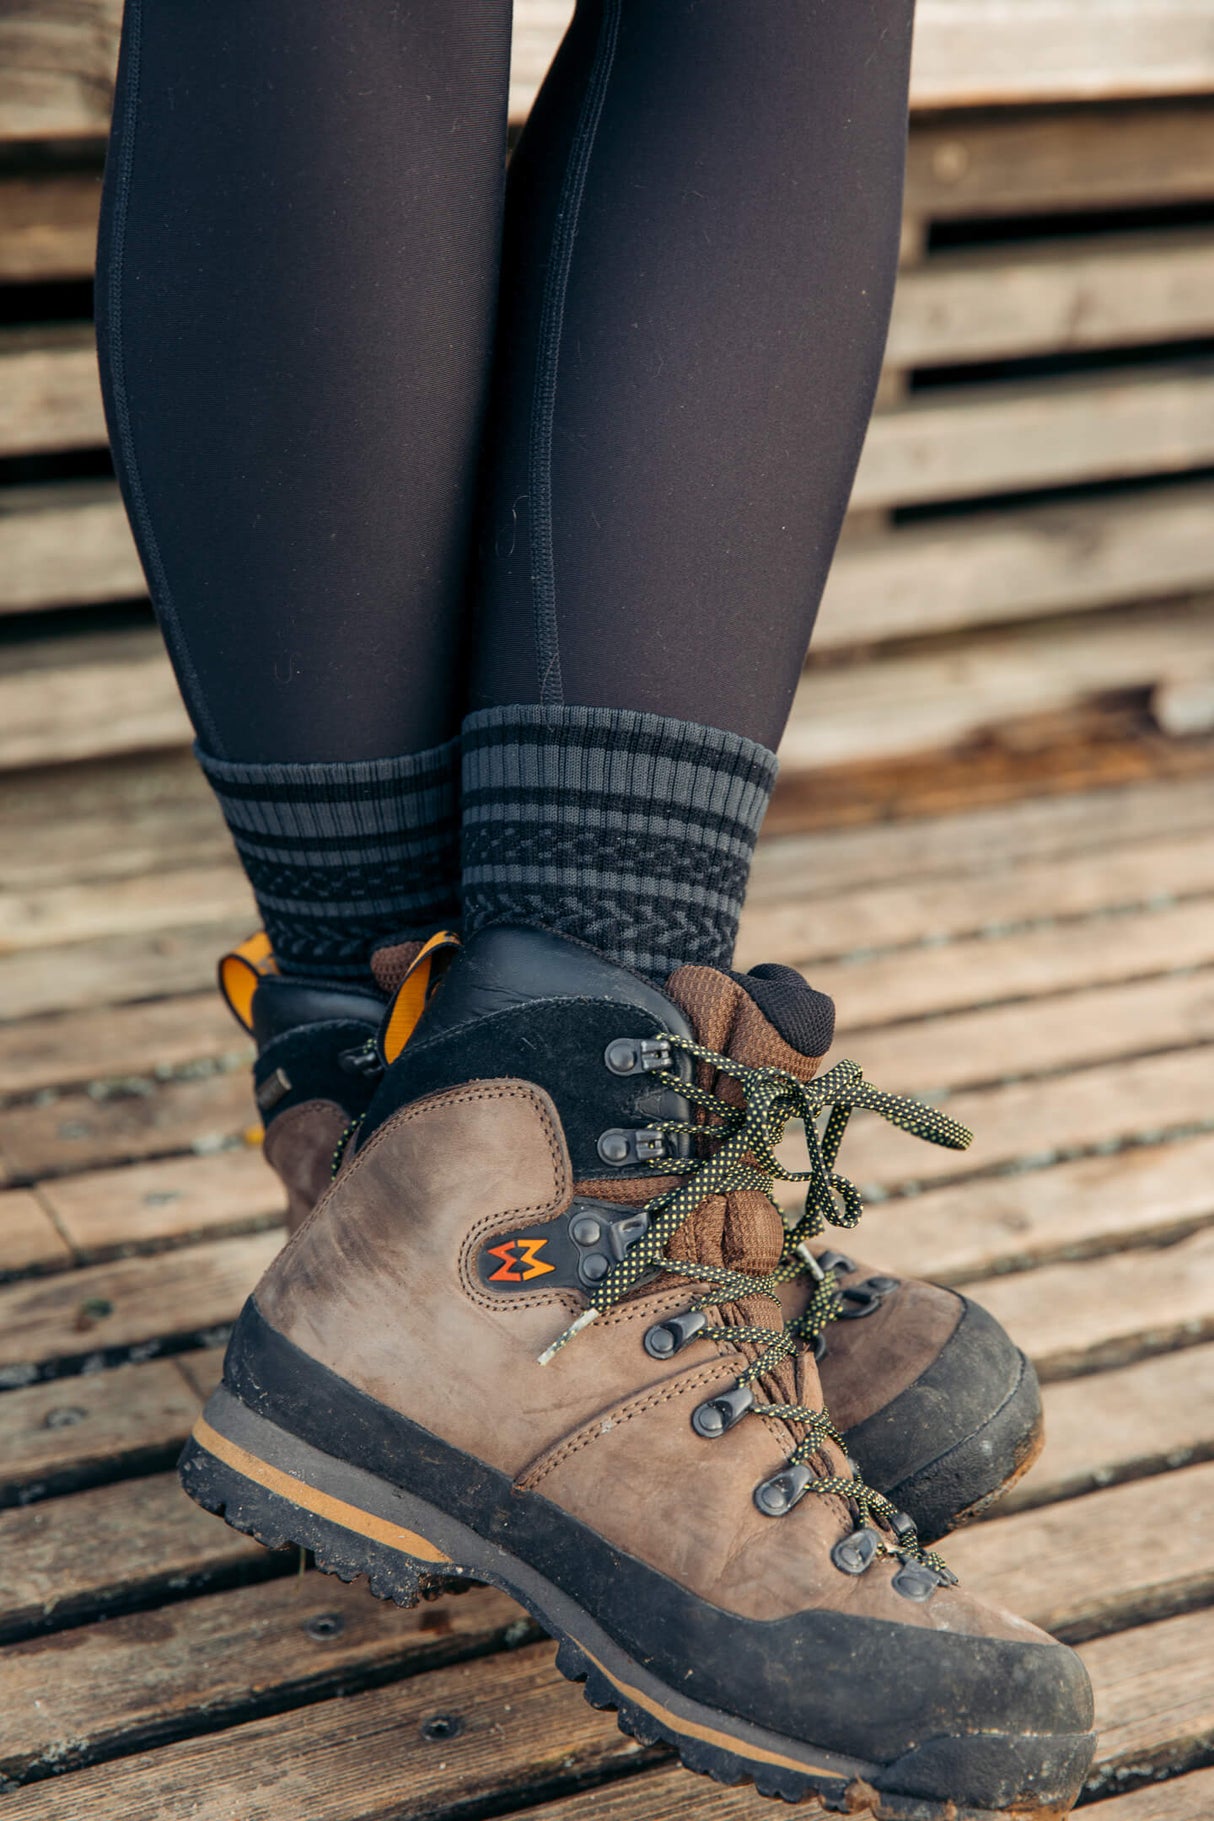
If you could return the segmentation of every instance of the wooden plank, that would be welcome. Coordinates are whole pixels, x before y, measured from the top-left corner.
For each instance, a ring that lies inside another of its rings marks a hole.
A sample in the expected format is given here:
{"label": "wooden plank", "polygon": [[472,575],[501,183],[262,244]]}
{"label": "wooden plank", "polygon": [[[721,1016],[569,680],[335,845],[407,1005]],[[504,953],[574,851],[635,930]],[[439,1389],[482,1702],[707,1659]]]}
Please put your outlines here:
{"label": "wooden plank", "polygon": [[1123,610],[1054,623],[983,632],[943,648],[881,655],[866,663],[810,666],[800,681],[780,750],[782,765],[792,772],[962,744],[1018,717],[1065,710],[1111,691],[1143,690],[1172,669],[1214,662],[1214,615],[1203,600],[1154,608],[1148,614]]}
{"label": "wooden plank", "polygon": [[[4,874],[7,890],[28,890],[153,870],[157,862],[173,866],[207,861],[230,853],[230,841],[214,798],[190,750],[116,757],[72,766],[54,762],[41,770],[25,770],[19,779],[0,779],[0,836],[10,850]],[[76,642],[66,636],[37,642],[51,667],[78,650]],[[106,653],[109,637],[83,641],[86,654]]]}
{"label": "wooden plank", "polygon": [[1210,1457],[1214,1449],[1214,1346],[1198,1346],[1149,1358],[1120,1369],[1045,1385],[1043,1394],[1046,1436],[1044,1452],[1029,1473],[995,1508],[996,1516],[1077,1497],[1107,1485],[1169,1471]]}
{"label": "wooden plank", "polygon": [[1095,6],[1088,0],[919,0],[911,85],[917,107],[935,107],[1205,92],[1214,86],[1214,24],[1204,0],[1107,0]]}
{"label": "wooden plank", "polygon": [[1173,100],[1165,107],[1117,104],[1067,109],[1011,108],[968,116],[924,118],[913,124],[908,152],[906,210],[909,216],[930,219],[976,218],[1204,202],[1214,193],[1214,140],[1210,99]]}
{"label": "wooden plank", "polygon": [[1206,1463],[1164,1476],[1094,1492],[1077,1505],[1063,1504],[995,1519],[949,1537],[943,1553],[965,1586],[981,1597],[1011,1609],[1072,1643],[1183,1612],[1207,1600],[1214,1585],[1214,1526],[1209,1517],[1214,1486],[1214,1463]]}
{"label": "wooden plank", "polygon": [[1197,359],[1088,376],[940,388],[912,396],[901,408],[876,415],[869,429],[851,498],[853,508],[907,505],[1196,468],[1214,461],[1214,367]]}
{"label": "wooden plank", "polygon": [[[1115,846],[1097,858],[1089,852],[1040,860],[993,861],[984,874],[945,880],[875,882],[862,893],[852,891],[815,899],[811,910],[795,899],[754,908],[747,922],[747,952],[800,950],[807,961],[906,947],[939,940],[1087,916],[1097,912],[1200,897],[1214,888],[1214,857],[1188,834]],[[0,943],[7,926],[0,909]]]}
{"label": "wooden plank", "polygon": [[[1120,611],[1055,624],[986,632],[948,650],[883,656],[867,664],[811,666],[800,684],[780,753],[787,773],[911,753],[971,740],[1016,717],[1068,710],[1110,691],[1143,690],[1184,665],[1214,662],[1214,614],[1205,600],[1139,613]],[[185,744],[192,735],[158,636],[151,629],[77,640],[30,641],[0,680],[0,769]]]}
{"label": "wooden plank", "polygon": [[1125,235],[1084,235],[971,250],[943,252],[901,272],[895,299],[885,360],[893,366],[922,366],[1201,338],[1214,330],[1214,236],[1199,230],[1157,230]]}
{"label": "wooden plank", "polygon": [[116,486],[106,481],[60,481],[47,486],[6,489],[0,496],[0,615],[50,606],[134,599],[146,594],[142,571]]}
{"label": "wooden plank", "polygon": [[1214,1337],[1214,1233],[1208,1229],[1160,1250],[1132,1251],[1082,1263],[1049,1265],[1029,1273],[987,1280],[979,1293],[981,1301],[1032,1358],[1042,1379],[1056,1379],[1124,1364],[1143,1356]]}
{"label": "wooden plank", "polygon": [[93,271],[101,181],[99,169],[38,172],[0,177],[0,282],[8,283],[35,280],[45,282],[90,278]]}
{"label": "wooden plank", "polygon": [[207,1153],[239,1141],[257,1123],[246,1071],[242,1069],[193,1079],[171,1080],[153,1088],[150,1082],[98,1096],[72,1090],[46,1104],[16,1107],[0,1112],[0,1169],[17,1181],[183,1151]]}
{"label": "wooden plank", "polygon": [[119,1611],[150,1600],[230,1583],[244,1573],[259,1579],[281,1571],[286,1563],[200,1508],[182,1493],[174,1472],[97,1488],[0,1513],[0,1641],[8,1640]]}
{"label": "wooden plank", "polygon": [[0,958],[0,1005],[6,1018],[17,1020],[82,1007],[101,1007],[148,999],[159,994],[187,994],[213,988],[217,956],[249,936],[247,917],[214,924],[191,924],[149,936],[122,935]]}
{"label": "wooden plank", "polygon": [[1207,1821],[1214,1808],[1214,1768],[1208,1768],[1162,1783],[1154,1783],[1129,1793],[1100,1803],[1093,1808],[1093,1821]]}
{"label": "wooden plank", "polygon": [[[1000,509],[845,539],[836,558],[814,634],[814,650],[1031,616],[1042,612],[1080,609],[1209,588],[1214,579],[1208,534],[1214,487],[1207,481],[1181,481],[1163,490],[1153,486],[1136,496]],[[143,595],[142,575],[116,488],[105,482],[58,482],[34,489],[13,489],[0,500],[0,613],[66,603],[88,604]]]}
{"label": "wooden plank", "polygon": [[[521,1813],[521,1821],[635,1821],[642,1812],[646,1821],[685,1821],[689,1802],[687,1773],[676,1767],[658,1769],[639,1778],[630,1778]],[[1197,1771],[1096,1805],[1091,1810],[1093,1821],[1207,1821],[1214,1807],[1214,1769]],[[768,1821],[770,1803],[748,1786],[731,1790],[710,1786],[694,1795],[696,1821]]]}
{"label": "wooden plank", "polygon": [[1188,831],[1205,833],[1214,819],[1214,780],[1197,778],[1073,793],[942,815],[793,835],[764,835],[757,848],[747,895],[747,916],[757,907],[791,898],[802,900],[900,879],[957,875],[980,880],[991,866],[1012,869],[1017,862],[1103,851],[1108,846]]}
{"label": "wooden plank", "polygon": [[[14,1821],[54,1821],[86,1812],[102,1821],[160,1821],[188,1815],[195,1821],[281,1821],[284,1816],[308,1815],[310,1821],[420,1821],[425,1817],[557,1795],[646,1761],[642,1746],[619,1735],[613,1715],[597,1713],[552,1669],[553,1648],[545,1642],[489,1659],[433,1671],[398,1685],[252,1722],[217,1736],[176,1743],[122,1761],[17,1790],[4,1798]],[[701,1782],[686,1780],[686,1798],[697,1798]]]}
{"label": "wooden plank", "polygon": [[[931,0],[922,0],[916,33],[911,93],[915,108],[944,108],[994,102],[1064,100],[1201,93],[1214,84],[1214,46],[1202,0],[1111,0],[1097,8],[1073,0]],[[0,22],[0,139],[100,137],[107,129],[116,56],[120,0],[80,0],[68,11],[16,11]],[[570,0],[518,0],[509,102],[512,121],[524,119],[572,9]]]}
{"label": "wooden plank", "polygon": [[1209,588],[1214,571],[1208,531],[1214,509],[1214,485],[1206,481],[1180,481],[1171,486],[1048,505],[1006,507],[897,526],[879,535],[843,540],[833,566],[814,633],[815,653],[884,638],[918,637],[962,626],[990,625],[1043,614],[1142,601]]}
{"label": "wooden plank", "polygon": [[[1169,364],[1043,381],[934,389],[873,417],[850,501],[854,510],[894,506],[1196,468],[1214,462],[1214,364],[1185,358]],[[92,329],[72,327],[6,330],[0,338],[0,456],[104,445],[106,439]]]}
{"label": "wooden plank", "polygon": [[[438,1670],[396,1686],[249,1723],[208,1739],[180,1742],[9,1794],[6,1803],[16,1820],[73,1821],[81,1813],[139,1821],[189,1814],[197,1821],[277,1821],[281,1815],[306,1812],[317,1821],[407,1821],[473,1803],[551,1799],[591,1779],[638,1769],[639,1748],[616,1732],[612,1715],[595,1715],[551,1669],[551,1646],[535,1645],[479,1662]],[[1208,1726],[1207,1703],[1197,1691],[1168,1708],[1165,1683],[1169,1670],[1194,1662],[1194,1628],[1163,1624],[1142,1635],[1144,1652],[1137,1662],[1111,1655],[1096,1662],[1103,1700],[1114,1717],[1113,1748],[1131,1737],[1119,1718],[1137,1693],[1141,1711],[1136,1732],[1160,1761]],[[550,1821],[592,1813],[606,1821],[685,1815],[689,1799],[706,1821],[756,1821],[765,1808],[753,1790],[723,1790],[670,1766],[526,1811]],[[1105,1775],[1113,1771],[1103,1747],[1097,1761]],[[439,1715],[446,1721],[439,1739],[433,1722]]]}
{"label": "wooden plank", "polygon": [[[1214,30],[1201,0],[1108,0],[1098,7],[1075,0],[919,0],[911,83],[912,106],[923,109],[1164,94],[1204,93],[1214,86]],[[511,86],[511,118],[524,117],[572,11],[569,0],[518,0]]]}
{"label": "wooden plank", "polygon": [[58,327],[6,329],[0,337],[0,455],[9,456],[69,448],[104,446],[107,439],[102,409],[94,336],[91,324]]}
{"label": "wooden plank", "polygon": [[57,886],[38,892],[6,894],[0,901],[0,954],[43,948],[111,934],[150,932],[174,928],[187,921],[223,922],[242,917],[253,928],[259,917],[250,886],[234,855],[202,867],[190,866],[143,876],[108,880],[100,887],[93,884]]}
{"label": "wooden plank", "polygon": [[[1123,1242],[1159,1241],[1192,1230],[1214,1214],[1214,1137],[1075,1161],[1033,1176],[998,1177],[925,1192],[908,1209],[900,1200],[868,1209],[862,1246],[891,1268],[957,1281],[1055,1258],[1089,1255]],[[869,1034],[859,1050],[871,1079],[902,1091],[1005,1074],[1009,1054],[1023,1053],[1026,1073],[1043,1074],[1057,1067],[1212,1037],[1214,977],[1182,978],[1132,986]],[[281,1191],[255,1150],[242,1149],[205,1157],[173,1158],[42,1181],[37,1194],[80,1254],[93,1259],[123,1247],[147,1247],[216,1232],[242,1229],[280,1219]]]}
{"label": "wooden plank", "polygon": [[129,1077],[160,1077],[202,1060],[216,1060],[231,1068],[251,1059],[252,1049],[216,992],[208,992],[131,1005],[70,1013],[0,1026],[0,1095],[30,1097],[46,1089],[107,1082]]}
{"label": "wooden plank", "polygon": [[[992,867],[986,876],[969,875],[957,881],[875,884],[865,893],[816,898],[811,916],[797,900],[755,907],[747,921],[747,951],[804,950],[802,959],[821,959],[918,943],[929,931],[933,940],[1137,905],[1197,897],[1214,889],[1214,853],[1187,834],[1113,847],[1095,865],[1089,854]],[[254,928],[259,914],[236,857],[227,851],[205,865],[158,869],[151,873],[0,895],[0,954],[50,947],[123,932],[170,930],[188,921],[244,919]]]}
{"label": "wooden plank", "polygon": [[72,1262],[71,1251],[51,1219],[44,1204],[32,1193],[19,1190],[0,1193],[0,1278],[32,1271],[61,1268]]}
{"label": "wooden plank", "polygon": [[1129,691],[1061,713],[1022,717],[957,748],[889,757],[806,773],[791,771],[778,780],[765,822],[773,834],[781,835],[927,817],[1041,797],[1116,788],[1145,781],[1209,776],[1214,769],[1214,739],[1208,737],[1176,742],[1158,739],[1140,692]]}
{"label": "wooden plank", "polygon": [[916,1142],[896,1128],[874,1118],[857,1119],[848,1135],[845,1165],[859,1181],[881,1183],[899,1189],[986,1173],[1012,1165],[1036,1170],[1064,1160],[1065,1154],[1116,1148],[1125,1143],[1157,1144],[1165,1133],[1210,1127],[1211,1051],[1205,1047],[1095,1066],[1070,1075],[959,1092],[946,1098],[947,1111],[976,1133],[972,1146],[964,1153]]}
{"label": "wooden plank", "polygon": [[283,1222],[285,1195],[277,1178],[267,1166],[258,1146],[208,1156],[167,1160],[96,1172],[40,1184],[38,1194],[78,1254],[88,1262],[122,1249],[147,1247]]}
{"label": "wooden plank", "polygon": [[1082,1646],[1082,1654],[1093,1683],[1101,1738],[1097,1763],[1087,1791],[1114,1790],[1123,1776],[1159,1776],[1196,1763],[1214,1741],[1214,1666],[1210,1660],[1210,1614],[1198,1612],[1096,1640]]}
{"label": "wooden plank", "polygon": [[177,1346],[212,1342],[231,1321],[281,1244],[281,1233],[271,1232],[214,1241],[152,1256],[124,1259],[53,1276],[0,1286],[0,1388],[28,1384],[63,1360],[90,1365],[121,1360],[130,1351],[137,1358],[152,1357],[165,1343]]}
{"label": "wooden plank", "polygon": [[[156,1612],[116,1618],[73,1634],[70,1650],[59,1636],[10,1646],[4,1656],[6,1698],[0,1718],[0,1775],[15,1780],[51,1775],[93,1760],[326,1696],[347,1695],[371,1682],[413,1676],[498,1647],[533,1628],[512,1600],[486,1589],[405,1612],[369,1596],[364,1581],[351,1587],[315,1572],[178,1603]],[[149,1647],[154,1640],[154,1670],[150,1674]]]}
{"label": "wooden plank", "polygon": [[873,1079],[921,1091],[991,1084],[1023,1076],[1033,1076],[1214,1040],[1214,973],[1205,971],[1068,994],[1061,997],[931,1019],[924,1024],[865,1034],[862,1045],[865,1067]]}
{"label": "wooden plank", "polygon": [[170,1466],[198,1411],[200,1397],[175,1360],[156,1360],[10,1391],[0,1397],[0,1506],[31,1503],[37,1499],[81,1489],[89,1485]]}
{"label": "wooden plank", "polygon": [[150,628],[77,640],[52,639],[28,644],[12,655],[0,680],[0,767],[32,766],[100,755],[186,745],[193,735],[158,634]]}
{"label": "wooden plank", "polygon": [[[0,1771],[15,1779],[57,1773],[116,1751],[126,1753],[175,1736],[326,1694],[347,1693],[372,1677],[414,1675],[501,1644],[520,1623],[519,1608],[488,1590],[403,1614],[368,1597],[363,1587],[346,1588],[313,1574],[170,1606],[155,1617],[156,1672],[148,1675],[149,1620],[144,1616],[114,1619],[76,1635],[68,1654],[55,1641],[35,1639],[10,1648],[5,1657],[7,1702],[0,1723]],[[1102,1737],[1095,1788],[1109,1785],[1124,1764],[1159,1773],[1194,1757],[1214,1731],[1214,1688],[1210,1683],[1207,1623],[1195,1614],[1083,1646],[1083,1654],[1094,1680]],[[498,1678],[500,1663],[482,1668],[485,1680]]]}
{"label": "wooden plank", "polygon": [[[834,997],[841,1013],[838,1044],[858,1048],[862,1029],[868,1026],[1087,987],[1191,967],[1204,967],[1214,960],[1214,938],[1208,900],[1102,919],[1085,919],[999,936],[969,938],[847,962],[809,963],[814,985]],[[747,942],[739,945],[739,966],[750,966],[762,959],[804,964],[795,943],[783,952],[754,953]]]}
{"label": "wooden plank", "polygon": [[81,0],[69,7],[7,8],[0,16],[0,139],[70,139],[102,136],[108,129],[121,11],[120,0]]}
{"label": "wooden plank", "polygon": [[[1214,1137],[1208,1135],[1157,1145],[1137,1145],[1025,1172],[966,1180],[905,1198],[868,1205],[857,1244],[864,1255],[880,1258],[883,1267],[905,1275],[926,1275],[940,1282],[961,1283],[1049,1263],[1096,1256],[1119,1246],[1162,1244],[1197,1230],[1214,1216]],[[796,1205],[791,1185],[786,1185],[787,1205]]]}

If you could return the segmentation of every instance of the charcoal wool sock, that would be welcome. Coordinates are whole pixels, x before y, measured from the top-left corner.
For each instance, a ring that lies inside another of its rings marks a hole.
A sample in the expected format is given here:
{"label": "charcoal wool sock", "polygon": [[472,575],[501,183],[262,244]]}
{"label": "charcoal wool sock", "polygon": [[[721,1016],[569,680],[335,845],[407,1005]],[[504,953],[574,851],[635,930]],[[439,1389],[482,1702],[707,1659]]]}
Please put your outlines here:
{"label": "charcoal wool sock", "polygon": [[630,710],[519,705],[484,710],[467,717],[463,729],[462,864],[464,926],[468,933],[496,921],[534,924],[579,938],[621,963],[661,980],[685,962],[725,967],[730,963],[755,841],[777,772],[775,755],[751,739],[696,724]]}
{"label": "charcoal wool sock", "polygon": [[420,754],[352,763],[250,764],[218,760],[198,751],[198,759],[217,796],[256,898],[279,965],[286,972],[333,980],[370,980],[369,951],[383,941],[426,934],[458,917],[458,739]]}

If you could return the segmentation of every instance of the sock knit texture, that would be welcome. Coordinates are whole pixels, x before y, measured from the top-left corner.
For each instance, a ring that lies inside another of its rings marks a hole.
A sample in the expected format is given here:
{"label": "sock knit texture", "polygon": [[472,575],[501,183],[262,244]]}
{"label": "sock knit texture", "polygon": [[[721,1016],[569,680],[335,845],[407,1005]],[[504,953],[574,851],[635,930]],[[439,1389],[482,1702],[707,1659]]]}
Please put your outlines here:
{"label": "sock knit texture", "polygon": [[412,756],[352,763],[250,764],[214,759],[196,748],[198,759],[217,797],[253,890],[280,968],[285,972],[333,980],[369,980],[370,949],[386,940],[423,935],[458,918],[458,780],[459,740]]}
{"label": "sock knit texture", "polygon": [[584,941],[620,963],[662,981],[683,963],[729,967],[757,835],[778,769],[774,753],[750,739],[709,727],[631,710],[521,705],[484,710],[467,717],[463,729],[462,866],[464,926],[469,935],[486,924],[508,922],[542,926]]}

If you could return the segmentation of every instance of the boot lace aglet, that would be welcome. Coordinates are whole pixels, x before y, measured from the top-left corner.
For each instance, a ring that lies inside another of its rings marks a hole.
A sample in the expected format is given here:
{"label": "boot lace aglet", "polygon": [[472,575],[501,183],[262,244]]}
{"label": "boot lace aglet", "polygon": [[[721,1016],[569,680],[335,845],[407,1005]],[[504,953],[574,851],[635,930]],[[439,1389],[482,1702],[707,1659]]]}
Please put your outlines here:
{"label": "boot lace aglet", "polygon": [[547,1365],[568,1342],[597,1318],[600,1312],[596,1307],[590,1306],[538,1356],[538,1363],[542,1366]]}

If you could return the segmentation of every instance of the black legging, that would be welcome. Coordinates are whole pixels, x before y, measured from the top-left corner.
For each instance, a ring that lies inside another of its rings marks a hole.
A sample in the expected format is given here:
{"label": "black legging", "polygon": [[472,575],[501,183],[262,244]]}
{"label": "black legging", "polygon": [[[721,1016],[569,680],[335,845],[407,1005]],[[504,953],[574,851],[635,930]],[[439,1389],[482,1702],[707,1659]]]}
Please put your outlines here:
{"label": "black legging", "polygon": [[250,762],[375,759],[430,748],[453,734],[468,706],[534,702],[644,709],[777,743],[792,698],[871,408],[896,268],[912,0],[583,0],[514,157],[500,251],[511,0],[128,0],[105,208],[97,318],[116,460],[162,625],[202,745],[215,756]]}

